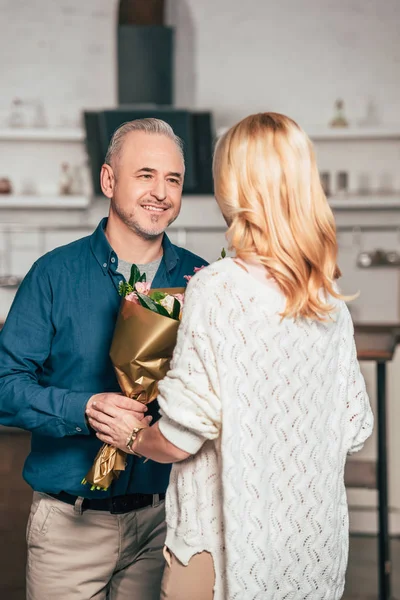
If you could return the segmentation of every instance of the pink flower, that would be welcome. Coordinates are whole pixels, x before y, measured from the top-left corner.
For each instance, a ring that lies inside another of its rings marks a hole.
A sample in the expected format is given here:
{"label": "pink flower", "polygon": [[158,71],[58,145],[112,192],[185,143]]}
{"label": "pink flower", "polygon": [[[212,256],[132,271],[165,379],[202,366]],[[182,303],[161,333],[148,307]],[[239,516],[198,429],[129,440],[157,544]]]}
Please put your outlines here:
{"label": "pink flower", "polygon": [[125,295],[125,300],[129,301],[135,304],[140,304],[137,296],[135,292],[131,292],[131,293],[126,296]]}
{"label": "pink flower", "polygon": [[[195,274],[205,268],[206,265],[204,265],[200,267],[194,267],[194,272]],[[184,278],[187,282],[189,282],[193,276],[185,275]]]}
{"label": "pink flower", "polygon": [[149,295],[150,289],[150,283],[144,282],[137,282],[135,285],[135,287],[136,291],[140,293],[145,295]]}
{"label": "pink flower", "polygon": [[180,303],[181,307],[183,306],[184,300],[184,294],[180,293],[176,294],[174,296]]}

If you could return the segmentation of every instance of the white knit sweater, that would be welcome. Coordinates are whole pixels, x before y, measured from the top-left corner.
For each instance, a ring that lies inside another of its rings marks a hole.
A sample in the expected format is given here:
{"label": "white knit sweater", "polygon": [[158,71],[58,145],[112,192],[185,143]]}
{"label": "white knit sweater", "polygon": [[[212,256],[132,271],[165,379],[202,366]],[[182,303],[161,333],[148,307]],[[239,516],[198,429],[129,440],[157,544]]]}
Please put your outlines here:
{"label": "white knit sweater", "polygon": [[373,419],[356,356],[351,318],[344,302],[332,300],[338,308],[329,323],[279,318],[285,302],[276,285],[259,282],[228,258],[198,272],[187,288],[184,313],[170,372],[160,385],[161,431],[168,440],[194,456],[173,466],[167,497],[167,545],[182,563],[186,564],[194,554],[206,550],[212,554],[216,573],[214,600],[336,600],[342,596],[348,552],[348,513],[344,481],[344,469],[347,453],[359,450],[372,431]]}

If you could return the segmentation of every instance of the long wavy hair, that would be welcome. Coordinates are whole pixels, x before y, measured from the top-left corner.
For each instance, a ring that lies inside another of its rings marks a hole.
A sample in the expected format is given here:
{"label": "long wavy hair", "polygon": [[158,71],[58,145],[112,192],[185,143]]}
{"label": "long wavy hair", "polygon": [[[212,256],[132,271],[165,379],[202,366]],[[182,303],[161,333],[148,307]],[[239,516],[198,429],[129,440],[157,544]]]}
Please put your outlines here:
{"label": "long wavy hair", "polygon": [[286,306],[281,316],[295,318],[302,317],[324,321],[334,309],[333,304],[328,302],[328,297],[349,300],[338,292],[334,282],[341,274],[337,264],[337,245],[335,221],[322,187],[311,141],[305,133],[292,119],[278,113],[261,113],[247,117],[231,128],[218,140],[214,155],[213,170],[216,199],[228,224],[227,238],[231,249],[240,258],[260,261],[276,281],[286,299]]}

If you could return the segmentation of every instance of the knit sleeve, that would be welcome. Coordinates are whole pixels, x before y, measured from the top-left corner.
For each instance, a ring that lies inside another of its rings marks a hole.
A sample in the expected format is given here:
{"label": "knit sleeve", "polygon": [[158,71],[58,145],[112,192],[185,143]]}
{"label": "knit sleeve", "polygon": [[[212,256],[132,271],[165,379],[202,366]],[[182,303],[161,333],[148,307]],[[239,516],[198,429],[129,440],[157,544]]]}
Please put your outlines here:
{"label": "knit sleeve", "polygon": [[351,322],[348,342],[351,346],[350,360],[348,374],[348,387],[347,398],[348,420],[350,428],[350,445],[348,453],[352,454],[361,450],[367,438],[371,435],[373,428],[374,420],[365,384],[364,378],[361,372],[357,354],[352,323]]}
{"label": "knit sleeve", "polygon": [[200,272],[189,284],[186,292],[184,309],[170,371],[159,385],[159,395],[158,400],[162,417],[159,422],[160,432],[172,443],[179,448],[191,454],[195,454],[206,440],[216,439],[219,435],[221,426],[221,407],[217,374],[217,369],[212,336],[215,331],[217,303],[214,292],[210,290],[208,273]]}

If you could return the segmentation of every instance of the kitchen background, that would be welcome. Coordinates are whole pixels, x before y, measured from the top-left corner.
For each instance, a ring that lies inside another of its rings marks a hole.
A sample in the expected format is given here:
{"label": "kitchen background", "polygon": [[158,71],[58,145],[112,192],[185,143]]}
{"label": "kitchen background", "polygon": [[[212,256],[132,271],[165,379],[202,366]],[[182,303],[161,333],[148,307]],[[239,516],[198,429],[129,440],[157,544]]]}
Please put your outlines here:
{"label": "kitchen background", "polygon": [[[355,322],[400,323],[400,4],[398,0],[246,0],[169,0],[165,6],[165,25],[172,28],[173,43],[171,81],[174,107],[211,113],[213,136],[251,112],[270,110],[286,113],[298,121],[314,140],[321,172],[337,220],[343,277],[341,285],[346,293],[360,292],[360,297],[350,305]],[[108,209],[107,200],[94,194],[82,112],[118,107],[118,65],[122,65],[117,42],[122,30],[118,26],[119,0],[0,0],[0,75],[0,201],[0,321],[4,321],[19,282],[38,255],[91,232]],[[181,215],[171,229],[171,239],[210,260],[218,256],[224,241],[224,224],[211,193],[185,193]],[[400,422],[400,357],[395,355],[388,374],[389,522],[391,535],[400,536],[400,439],[397,433]],[[370,534],[377,532],[377,493],[372,490],[348,490],[352,532]],[[375,401],[375,371],[373,363],[362,363],[373,405]],[[371,438],[357,460],[375,461],[376,437]],[[348,122],[346,127],[331,127],[332,120],[338,124]]]}

